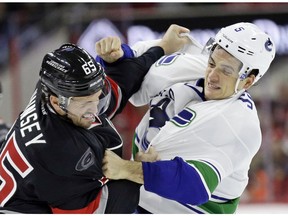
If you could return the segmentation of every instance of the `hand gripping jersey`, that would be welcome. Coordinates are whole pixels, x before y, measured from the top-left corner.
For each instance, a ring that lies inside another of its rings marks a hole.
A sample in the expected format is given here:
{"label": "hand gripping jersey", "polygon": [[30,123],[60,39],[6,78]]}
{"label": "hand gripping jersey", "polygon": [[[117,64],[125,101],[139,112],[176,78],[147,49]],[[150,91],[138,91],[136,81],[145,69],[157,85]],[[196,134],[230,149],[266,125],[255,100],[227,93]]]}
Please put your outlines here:
{"label": "hand gripping jersey", "polygon": [[174,213],[234,213],[240,198],[248,182],[248,174],[249,166],[253,157],[259,149],[261,142],[261,133],[259,121],[255,105],[248,93],[243,91],[232,97],[224,100],[215,100],[205,101],[203,90],[204,80],[199,77],[203,77],[207,61],[199,55],[177,53],[172,55],[163,57],[154,64],[146,76],[139,91],[130,99],[136,105],[150,104],[148,111],[137,127],[134,142],[134,152],[147,150],[151,144],[159,154],[162,161],[151,163],[143,163],[144,185],[141,189],[139,205],[150,212],[163,214]]}
{"label": "hand gripping jersey", "polygon": [[82,128],[74,125],[70,122],[56,114],[50,106],[41,101],[41,84],[38,83],[28,105],[15,122],[8,134],[6,141],[3,145],[0,152],[0,212],[9,213],[13,212],[32,213],[92,213],[97,211],[101,194],[101,188],[109,181],[102,175],[102,160],[105,149],[111,149],[121,154],[122,140],[109,118],[123,109],[130,96],[138,90],[142,80],[151,65],[165,53],[161,48],[155,47],[138,58],[131,60],[124,61],[116,67],[107,68],[107,75],[111,78],[110,82],[113,90],[113,96],[108,112],[98,117],[98,122],[89,129]]}

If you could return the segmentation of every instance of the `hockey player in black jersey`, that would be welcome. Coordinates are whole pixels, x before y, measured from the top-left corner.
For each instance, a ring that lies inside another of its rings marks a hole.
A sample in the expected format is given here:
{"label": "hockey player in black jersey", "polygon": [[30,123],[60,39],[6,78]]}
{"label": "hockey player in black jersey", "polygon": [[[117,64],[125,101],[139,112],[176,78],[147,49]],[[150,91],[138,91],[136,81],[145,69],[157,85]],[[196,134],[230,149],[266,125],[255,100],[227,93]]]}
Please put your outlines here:
{"label": "hockey player in black jersey", "polygon": [[178,35],[189,30],[173,24],[168,30],[160,42],[159,46],[153,47],[141,56],[137,58],[122,61],[118,64],[108,66],[105,73],[102,67],[84,50],[74,44],[64,44],[58,49],[44,56],[40,72],[40,79],[30,100],[25,110],[21,113],[9,132],[7,138],[0,151],[0,213],[132,213],[137,205],[139,197],[139,185],[126,180],[116,181],[110,181],[102,174],[102,160],[105,149],[109,149],[121,155],[122,140],[109,119],[122,110],[131,95],[137,91],[141,84],[143,78],[151,65],[164,54],[168,54],[179,49],[187,40]]}

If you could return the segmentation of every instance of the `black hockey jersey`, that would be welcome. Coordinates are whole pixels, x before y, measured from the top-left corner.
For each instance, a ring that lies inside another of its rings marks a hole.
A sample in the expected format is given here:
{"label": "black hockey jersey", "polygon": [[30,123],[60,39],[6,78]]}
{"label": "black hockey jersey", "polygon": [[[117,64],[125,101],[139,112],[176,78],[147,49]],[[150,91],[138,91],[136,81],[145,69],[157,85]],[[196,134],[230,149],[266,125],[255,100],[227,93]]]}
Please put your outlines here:
{"label": "black hockey jersey", "polygon": [[123,108],[132,94],[139,89],[142,80],[151,65],[165,53],[158,47],[154,47],[141,56],[132,60],[126,60],[107,68],[107,73],[112,84],[113,94],[111,103],[107,113],[99,117],[97,125],[89,129],[82,128],[74,125],[70,122],[56,114],[51,107],[42,102],[40,83],[38,83],[27,107],[19,116],[9,132],[7,139],[0,152],[0,212],[45,213],[57,212],[57,209],[66,210],[79,210],[78,213],[93,213],[95,209],[87,211],[87,207],[90,203],[99,198],[99,192],[107,180],[102,172],[102,158],[106,148],[118,149],[118,153],[121,153],[122,142],[121,138],[109,120],[115,113],[119,113]]}

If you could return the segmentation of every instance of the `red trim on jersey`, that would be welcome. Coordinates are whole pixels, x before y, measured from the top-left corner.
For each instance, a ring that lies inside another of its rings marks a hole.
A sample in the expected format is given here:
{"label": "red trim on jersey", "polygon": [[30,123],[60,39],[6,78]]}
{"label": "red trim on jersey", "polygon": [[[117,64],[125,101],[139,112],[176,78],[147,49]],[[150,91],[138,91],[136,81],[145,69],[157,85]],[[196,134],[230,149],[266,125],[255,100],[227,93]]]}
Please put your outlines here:
{"label": "red trim on jersey", "polygon": [[107,76],[107,78],[111,85],[111,89],[113,92],[115,96],[116,100],[116,105],[111,113],[109,113],[109,118],[111,118],[115,113],[118,108],[119,108],[121,100],[121,95],[120,95],[121,93],[119,91],[120,89],[116,82],[111,78]]}
{"label": "red trim on jersey", "polygon": [[70,210],[66,210],[57,208],[53,208],[51,207],[53,214],[91,214],[95,212],[99,206],[101,196],[102,192],[102,190],[100,190],[96,198],[96,199],[91,202],[85,207],[81,209]]}
{"label": "red trim on jersey", "polygon": [[[119,108],[121,100],[121,92],[120,88],[116,82],[111,78],[107,76],[106,77],[109,82],[110,82],[112,94],[116,95],[115,96],[116,102],[115,107],[114,107],[112,112],[107,114],[109,119],[111,119],[114,115],[118,108]],[[101,123],[100,119],[97,118],[95,122],[94,121],[90,127],[91,128],[96,126],[101,125]]]}

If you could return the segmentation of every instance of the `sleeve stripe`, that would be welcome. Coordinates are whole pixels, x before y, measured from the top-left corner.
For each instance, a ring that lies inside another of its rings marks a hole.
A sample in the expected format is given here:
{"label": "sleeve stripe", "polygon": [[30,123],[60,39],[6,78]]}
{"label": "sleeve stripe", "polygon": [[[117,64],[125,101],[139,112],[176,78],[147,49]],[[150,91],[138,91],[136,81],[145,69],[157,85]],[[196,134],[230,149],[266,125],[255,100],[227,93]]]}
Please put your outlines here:
{"label": "sleeve stripe", "polygon": [[216,167],[212,164],[210,162],[203,160],[199,160],[202,162],[206,164],[212,169],[213,169],[215,173],[216,173],[218,178],[218,182],[221,182],[221,177],[220,173]]}
{"label": "sleeve stripe", "polygon": [[52,207],[51,205],[51,209],[54,215],[55,214],[92,214],[98,209],[101,197],[102,192],[100,189],[100,191],[95,199],[90,202],[87,206],[80,209],[70,209],[72,210],[66,209],[61,209],[56,207]]}
{"label": "sleeve stripe", "polygon": [[212,198],[211,201],[220,202],[226,202],[231,200],[223,197],[221,197],[214,195],[212,195],[211,198]]}
{"label": "sleeve stripe", "polygon": [[114,150],[122,147],[123,145],[123,140],[121,136],[115,127],[110,120],[106,118],[106,119],[108,123],[115,132],[116,134],[117,132],[117,134],[121,140],[121,143],[117,146],[115,146],[107,149],[111,150]]}
{"label": "sleeve stripe", "polygon": [[217,172],[215,172],[215,168],[214,170],[212,166],[207,163],[203,162],[202,160],[196,161],[188,161],[190,160],[186,161],[186,162],[196,167],[196,168],[201,174],[204,179],[205,182],[209,189],[211,195],[216,188],[219,183],[219,178],[218,180]]}
{"label": "sleeve stripe", "polygon": [[188,204],[181,203],[182,205],[188,208],[198,214],[208,214],[208,212],[206,212],[202,209],[196,206],[192,206]]}
{"label": "sleeve stripe", "polygon": [[114,80],[112,80],[108,75],[107,78],[109,81],[111,85],[111,89],[113,92],[117,101],[116,100],[116,104],[113,110],[109,115],[109,119],[111,119],[113,117],[120,106],[121,101],[122,99],[122,95],[121,91],[119,87]]}

